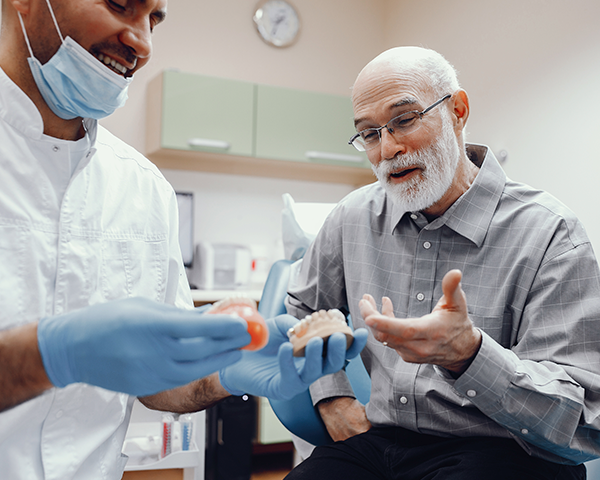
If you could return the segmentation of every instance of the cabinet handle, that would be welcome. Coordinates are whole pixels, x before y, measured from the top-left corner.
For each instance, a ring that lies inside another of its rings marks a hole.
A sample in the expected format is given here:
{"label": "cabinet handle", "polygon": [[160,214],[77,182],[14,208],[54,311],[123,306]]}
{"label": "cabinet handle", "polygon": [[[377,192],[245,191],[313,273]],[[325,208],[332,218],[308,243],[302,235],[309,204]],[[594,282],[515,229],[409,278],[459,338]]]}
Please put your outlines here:
{"label": "cabinet handle", "polygon": [[359,162],[363,162],[363,157],[356,155],[352,155],[332,153],[315,151],[306,151],[305,156],[310,159],[332,160],[336,161]]}
{"label": "cabinet handle", "polygon": [[206,147],[227,150],[232,146],[228,141],[210,139],[196,138],[192,138],[188,140],[188,145],[194,147]]}

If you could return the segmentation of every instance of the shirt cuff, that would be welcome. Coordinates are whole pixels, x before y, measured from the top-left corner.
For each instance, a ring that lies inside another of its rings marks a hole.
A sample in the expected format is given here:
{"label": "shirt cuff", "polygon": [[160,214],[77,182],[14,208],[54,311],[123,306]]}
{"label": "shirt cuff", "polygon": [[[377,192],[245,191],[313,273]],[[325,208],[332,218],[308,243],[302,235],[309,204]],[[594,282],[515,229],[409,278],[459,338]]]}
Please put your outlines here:
{"label": "shirt cuff", "polygon": [[354,392],[346,374],[344,371],[340,371],[333,374],[327,375],[316,381],[310,386],[310,392],[313,404],[315,405],[322,400],[333,397],[338,397],[342,396],[355,398]]}
{"label": "shirt cuff", "polygon": [[457,379],[453,383],[454,389],[460,394],[470,399],[474,404],[485,405],[489,407],[495,404],[500,404],[506,393],[517,368],[518,358],[513,352],[501,346],[482,330],[482,343],[479,351],[466,371]]}

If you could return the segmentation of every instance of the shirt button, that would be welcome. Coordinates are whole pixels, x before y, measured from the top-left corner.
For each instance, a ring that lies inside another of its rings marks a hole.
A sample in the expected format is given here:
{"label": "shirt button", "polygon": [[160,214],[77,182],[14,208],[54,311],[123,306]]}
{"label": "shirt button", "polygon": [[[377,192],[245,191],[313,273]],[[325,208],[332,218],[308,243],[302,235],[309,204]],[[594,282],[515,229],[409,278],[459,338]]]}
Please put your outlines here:
{"label": "shirt button", "polygon": [[527,435],[529,433],[528,429],[524,428],[522,430],[521,428],[521,432],[523,435]]}
{"label": "shirt button", "polygon": [[60,149],[59,147],[55,145],[55,147],[54,145],[52,149],[54,152],[58,152]]}
{"label": "shirt button", "polygon": [[400,403],[404,405],[408,403],[408,401],[407,397],[403,396],[401,397],[400,398]]}
{"label": "shirt button", "polygon": [[476,396],[477,394],[478,393],[474,390],[471,389],[466,392],[467,396],[472,398]]}
{"label": "shirt button", "polygon": [[415,220],[419,217],[417,215],[413,213],[413,214],[410,215],[410,217],[414,220]]}
{"label": "shirt button", "polygon": [[55,416],[58,420],[59,419],[63,416],[63,412],[64,411],[60,410],[56,412]]}
{"label": "shirt button", "polygon": [[431,247],[431,243],[427,241],[423,243],[423,247],[426,249],[430,249]]}
{"label": "shirt button", "polygon": [[426,296],[422,293],[418,293],[416,296],[417,300],[419,301],[423,301],[425,297]]}

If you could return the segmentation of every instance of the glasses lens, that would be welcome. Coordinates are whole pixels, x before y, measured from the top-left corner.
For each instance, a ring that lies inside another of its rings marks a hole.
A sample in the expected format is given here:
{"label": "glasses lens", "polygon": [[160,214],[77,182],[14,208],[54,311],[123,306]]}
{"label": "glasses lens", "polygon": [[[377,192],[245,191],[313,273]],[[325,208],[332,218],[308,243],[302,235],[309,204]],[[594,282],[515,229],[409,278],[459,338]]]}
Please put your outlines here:
{"label": "glasses lens", "polygon": [[359,136],[350,143],[355,147],[355,149],[362,152],[366,151],[366,148]]}
{"label": "glasses lens", "polygon": [[386,129],[398,140],[415,131],[421,126],[421,114],[418,112],[408,112],[390,120],[384,127],[378,128],[365,129],[358,133],[351,143],[358,151],[367,151],[379,146],[381,139],[381,129]]}
{"label": "glasses lens", "polygon": [[419,121],[420,117],[417,112],[410,112],[394,118],[388,123],[388,129],[392,129],[394,134],[405,135],[412,132],[417,126]]}
{"label": "glasses lens", "polygon": [[380,134],[378,129],[367,129],[360,132],[358,138],[367,150],[373,148],[379,144],[380,138]]}

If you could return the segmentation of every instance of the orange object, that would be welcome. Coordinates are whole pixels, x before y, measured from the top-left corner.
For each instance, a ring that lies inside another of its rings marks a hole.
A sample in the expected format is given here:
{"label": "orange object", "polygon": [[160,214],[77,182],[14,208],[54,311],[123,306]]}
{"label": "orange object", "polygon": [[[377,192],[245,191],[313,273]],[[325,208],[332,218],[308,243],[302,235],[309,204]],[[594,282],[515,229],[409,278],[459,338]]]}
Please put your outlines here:
{"label": "orange object", "polygon": [[218,314],[235,314],[246,320],[248,327],[248,331],[251,336],[251,342],[242,348],[245,350],[259,350],[268,344],[269,332],[265,321],[258,311],[256,302],[250,298],[241,296],[239,297],[231,297],[220,301],[211,306],[207,313]]}

